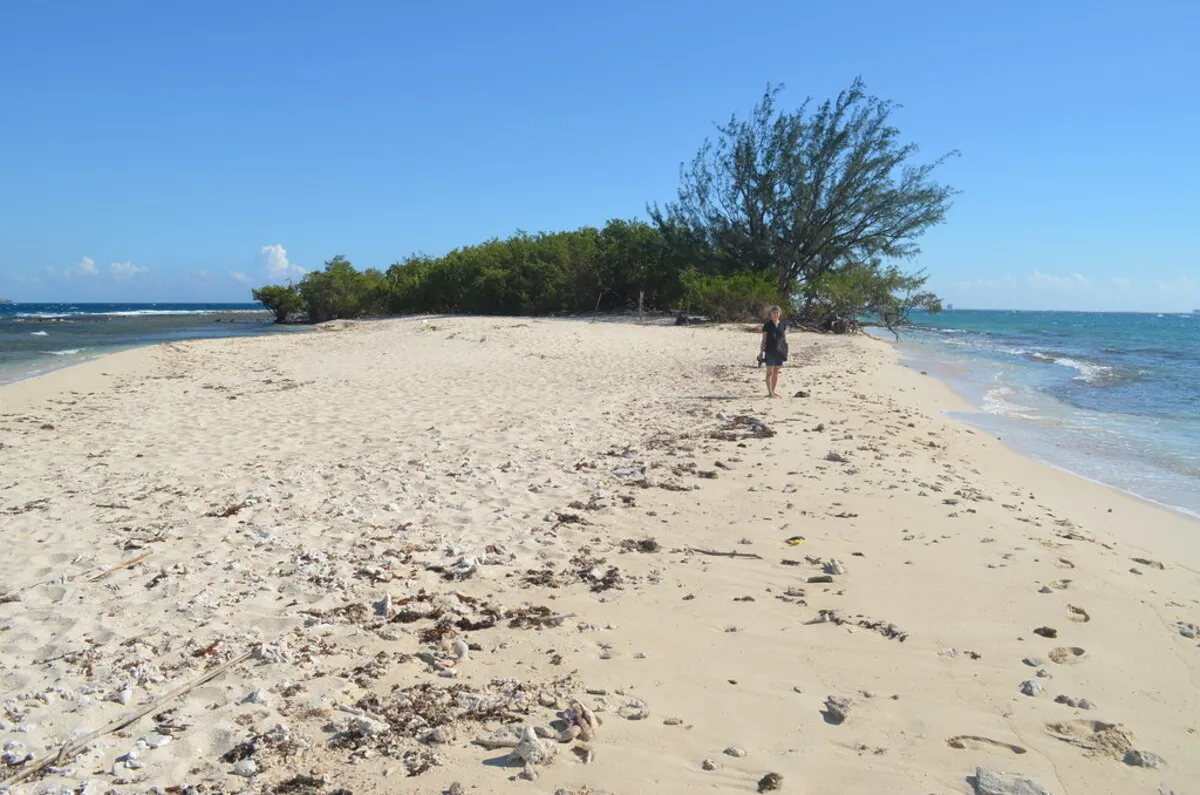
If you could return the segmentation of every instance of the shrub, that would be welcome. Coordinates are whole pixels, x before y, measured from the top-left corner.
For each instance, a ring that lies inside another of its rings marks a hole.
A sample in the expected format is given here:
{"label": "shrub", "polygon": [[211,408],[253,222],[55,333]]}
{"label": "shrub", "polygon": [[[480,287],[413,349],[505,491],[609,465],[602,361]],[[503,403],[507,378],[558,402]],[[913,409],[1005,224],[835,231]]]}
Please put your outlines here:
{"label": "shrub", "polygon": [[276,323],[284,323],[293,315],[301,311],[303,305],[300,295],[294,286],[286,286],[272,285],[252,290],[252,297],[274,314]]}
{"label": "shrub", "polygon": [[857,330],[866,322],[875,323],[894,331],[907,323],[909,311],[920,310],[934,313],[942,311],[941,302],[933,293],[922,290],[927,278],[923,273],[905,274],[895,265],[884,266],[878,262],[853,264],[828,273],[806,286],[804,307],[801,312],[801,321],[824,331],[845,333]]}
{"label": "shrub", "polygon": [[741,321],[761,318],[768,307],[777,304],[783,307],[785,316],[789,311],[787,302],[780,297],[773,279],[765,274],[745,272],[724,276],[718,275],[703,275],[693,269],[683,274],[683,283],[689,311],[708,316],[717,321]]}
{"label": "shrub", "polygon": [[335,319],[354,318],[366,315],[383,313],[387,307],[388,282],[383,273],[374,269],[363,272],[356,271],[348,260],[339,255],[326,262],[325,270],[307,273],[297,288],[310,322],[319,323]]}

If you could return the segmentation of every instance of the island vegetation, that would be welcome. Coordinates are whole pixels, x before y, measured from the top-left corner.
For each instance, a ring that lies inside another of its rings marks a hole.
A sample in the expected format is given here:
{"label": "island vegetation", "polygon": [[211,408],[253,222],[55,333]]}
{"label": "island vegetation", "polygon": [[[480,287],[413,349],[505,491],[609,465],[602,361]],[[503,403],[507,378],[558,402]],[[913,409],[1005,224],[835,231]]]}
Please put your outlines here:
{"label": "island vegetation", "polygon": [[649,221],[613,219],[602,226],[558,232],[525,233],[459,248],[439,257],[415,254],[386,268],[359,270],[339,255],[295,284],[265,286],[251,292],[281,322],[296,320],[317,323],[334,319],[417,313],[555,315],[643,308],[684,312],[724,321],[757,317],[767,305],[781,304],[795,325],[844,333],[870,321],[893,329],[905,323],[911,310],[941,311],[939,298],[925,289],[926,275],[900,267],[919,253],[918,238],[945,219],[954,190],[933,180],[934,173],[953,152],[926,163],[916,163],[917,145],[900,141],[900,131],[890,123],[896,104],[868,95],[860,79],[834,98],[813,106],[810,99],[792,112],[779,110],[780,86],[770,86],[747,118],[730,117],[682,168],[677,198],[664,206],[648,205]]}

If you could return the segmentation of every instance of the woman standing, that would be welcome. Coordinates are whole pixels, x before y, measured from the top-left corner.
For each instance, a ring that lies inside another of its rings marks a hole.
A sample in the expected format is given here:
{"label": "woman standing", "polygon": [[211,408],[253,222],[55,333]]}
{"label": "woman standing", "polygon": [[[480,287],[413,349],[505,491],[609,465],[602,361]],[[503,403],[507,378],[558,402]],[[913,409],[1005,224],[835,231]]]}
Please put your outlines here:
{"label": "woman standing", "polygon": [[769,397],[778,397],[776,390],[780,370],[787,358],[786,324],[781,318],[781,308],[773,305],[768,311],[769,318],[764,325],[760,348],[760,354],[766,367],[766,384]]}

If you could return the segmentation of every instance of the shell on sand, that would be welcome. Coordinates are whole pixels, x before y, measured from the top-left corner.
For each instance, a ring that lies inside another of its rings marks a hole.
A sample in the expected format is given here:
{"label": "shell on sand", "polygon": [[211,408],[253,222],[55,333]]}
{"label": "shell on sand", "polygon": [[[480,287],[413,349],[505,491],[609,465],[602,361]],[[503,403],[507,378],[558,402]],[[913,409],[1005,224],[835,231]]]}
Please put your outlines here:
{"label": "shell on sand", "polygon": [[565,717],[569,725],[577,728],[579,732],[575,735],[587,743],[593,740],[601,721],[591,709],[580,702],[576,701],[571,703],[565,713]]}
{"label": "shell on sand", "polygon": [[488,737],[475,740],[475,744],[488,749],[515,748],[522,738],[523,733],[520,727],[516,725],[509,725],[496,730]]}
{"label": "shell on sand", "polygon": [[533,727],[526,727],[511,754],[513,759],[524,763],[528,766],[533,765],[545,765],[551,760],[553,752],[546,747],[539,739]]}
{"label": "shell on sand", "polygon": [[852,700],[848,698],[830,695],[825,701],[826,710],[829,715],[831,721],[836,724],[840,724],[845,721],[853,705]]}
{"label": "shell on sand", "polygon": [[1057,664],[1064,665],[1076,664],[1083,661],[1086,656],[1086,651],[1079,647],[1056,647],[1050,651],[1047,655],[1051,661]]}

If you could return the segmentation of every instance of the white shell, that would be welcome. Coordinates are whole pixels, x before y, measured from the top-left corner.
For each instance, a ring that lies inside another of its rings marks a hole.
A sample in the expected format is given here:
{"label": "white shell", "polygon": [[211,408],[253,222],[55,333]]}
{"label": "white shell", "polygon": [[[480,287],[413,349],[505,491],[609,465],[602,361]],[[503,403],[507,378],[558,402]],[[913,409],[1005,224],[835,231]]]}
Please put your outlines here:
{"label": "white shell", "polygon": [[375,736],[389,733],[391,730],[389,724],[364,716],[357,716],[351,720],[351,726],[352,730],[356,730],[367,736]]}
{"label": "white shell", "polygon": [[231,772],[235,775],[249,778],[255,776],[259,771],[258,763],[251,759],[244,759],[237,762],[233,767]]}
{"label": "white shell", "polygon": [[139,742],[150,749],[155,749],[160,748],[168,744],[172,741],[172,737],[169,735],[154,733],[141,738]]}
{"label": "white shell", "polygon": [[512,752],[513,758],[528,765],[546,764],[550,758],[550,753],[538,738],[533,727],[526,727],[523,732],[521,738]]}

